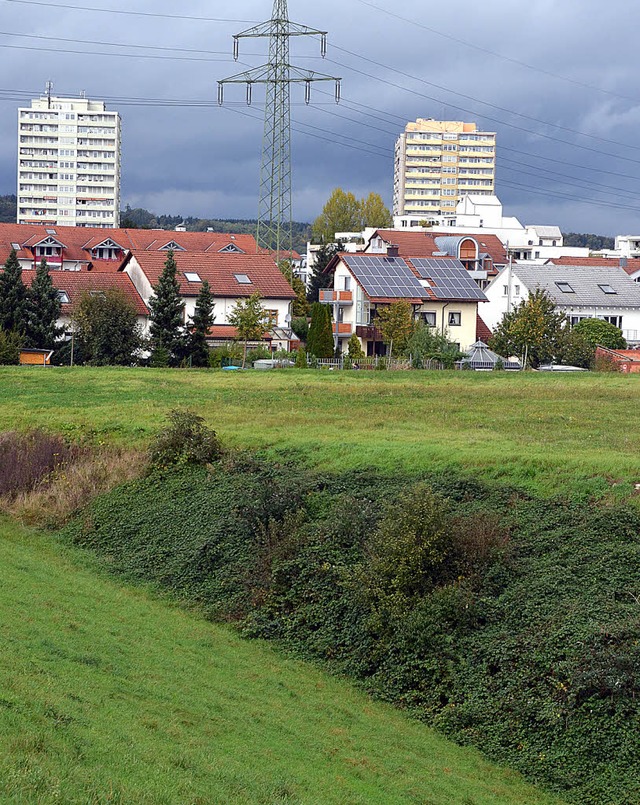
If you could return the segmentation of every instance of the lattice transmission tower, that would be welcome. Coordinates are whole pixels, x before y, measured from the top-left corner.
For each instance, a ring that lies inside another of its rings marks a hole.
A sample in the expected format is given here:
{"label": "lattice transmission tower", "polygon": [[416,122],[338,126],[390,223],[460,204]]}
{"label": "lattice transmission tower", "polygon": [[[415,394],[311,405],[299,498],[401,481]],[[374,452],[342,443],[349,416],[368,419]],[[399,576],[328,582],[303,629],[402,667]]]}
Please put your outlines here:
{"label": "lattice transmission tower", "polygon": [[340,100],[341,79],[295,67],[289,63],[290,37],[320,36],[322,58],[326,55],[327,32],[313,29],[290,21],[288,16],[287,0],[274,0],[272,19],[240,33],[234,36],[234,60],[239,58],[239,40],[245,38],[269,38],[269,60],[267,64],[227,78],[218,82],[218,104],[224,103],[224,84],[246,83],[246,101],[251,106],[253,84],[266,84],[266,94],[262,156],[260,176],[257,235],[258,246],[274,250],[278,257],[292,251],[291,128],[290,97],[291,83],[305,84],[305,103],[310,103],[311,83],[321,81],[334,81],[336,103]]}

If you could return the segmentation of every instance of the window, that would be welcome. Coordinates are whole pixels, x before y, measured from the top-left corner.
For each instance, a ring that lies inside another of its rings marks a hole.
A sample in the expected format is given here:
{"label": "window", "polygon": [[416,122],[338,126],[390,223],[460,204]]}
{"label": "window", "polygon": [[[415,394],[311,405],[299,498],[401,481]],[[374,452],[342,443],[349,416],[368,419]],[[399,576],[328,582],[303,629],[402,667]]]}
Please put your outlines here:
{"label": "window", "polygon": [[235,277],[239,284],[252,284],[252,282],[249,277],[245,274],[234,274]]}
{"label": "window", "polygon": [[518,284],[517,283],[514,287],[514,295],[516,296],[520,296],[520,285]]}
{"label": "window", "polygon": [[599,288],[606,294],[613,295],[617,294],[617,291],[608,284],[599,284]]}
{"label": "window", "polygon": [[436,327],[436,311],[428,311],[426,312],[422,312],[420,315],[423,321],[427,326],[432,327]]}
{"label": "window", "polygon": [[351,290],[351,277],[349,276],[345,276],[344,279],[344,290],[347,291]]}
{"label": "window", "polygon": [[97,290],[93,290],[89,291],[89,296],[99,298],[105,299],[106,297],[105,293],[104,291]]}
{"label": "window", "polygon": [[188,282],[202,282],[202,281],[198,273],[194,272],[184,272],[184,275]]}
{"label": "window", "polygon": [[19,251],[21,248],[20,244],[16,243],[12,243],[11,245],[14,250]]}
{"label": "window", "polygon": [[269,327],[273,327],[278,325],[278,310],[265,310],[265,312],[268,316],[269,320]]}
{"label": "window", "polygon": [[504,285],[503,288],[503,294],[504,296],[508,296],[509,289],[508,285]]}
{"label": "window", "polygon": [[567,282],[561,281],[555,282],[555,284],[559,290],[563,293],[575,293],[575,292],[571,285]]}
{"label": "window", "polygon": [[70,299],[66,291],[62,290],[58,290],[58,297],[62,305],[63,304],[69,304]]}
{"label": "window", "polygon": [[449,326],[461,326],[461,312],[449,312],[448,318],[448,322]]}

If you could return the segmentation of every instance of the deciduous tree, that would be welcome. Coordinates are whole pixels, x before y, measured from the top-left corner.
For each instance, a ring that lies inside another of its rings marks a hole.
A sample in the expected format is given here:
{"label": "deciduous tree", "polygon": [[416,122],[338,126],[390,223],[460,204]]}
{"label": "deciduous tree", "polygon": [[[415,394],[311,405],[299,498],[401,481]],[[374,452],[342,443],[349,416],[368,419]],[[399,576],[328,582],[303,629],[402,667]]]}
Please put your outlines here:
{"label": "deciduous tree", "polygon": [[414,327],[413,310],[409,301],[398,300],[379,310],[377,324],[381,332],[383,341],[389,348],[388,356],[392,358],[394,342],[399,355],[406,351],[409,339],[413,333]]}
{"label": "deciduous tree", "polygon": [[536,368],[541,364],[553,360],[560,352],[564,337],[565,315],[558,311],[554,303],[543,290],[538,289],[512,311],[505,314],[489,342],[489,346],[499,354],[507,356],[514,355],[522,356],[531,367]]}
{"label": "deciduous tree", "polygon": [[269,326],[270,318],[268,312],[261,306],[261,295],[257,292],[247,299],[239,301],[228,317],[228,323],[237,329],[238,340],[243,341],[243,357],[242,368],[245,368],[248,341],[260,341]]}
{"label": "deciduous tree", "polygon": [[366,227],[385,228],[389,228],[393,226],[393,218],[380,195],[372,192],[365,198],[360,201],[361,219],[361,230]]}
{"label": "deciduous tree", "polygon": [[357,231],[361,230],[361,205],[353,193],[344,191],[340,188],[336,188],[326,202],[320,215],[314,222],[312,228],[312,235],[315,243],[328,244],[335,242],[336,232]]}
{"label": "deciduous tree", "polygon": [[304,284],[300,278],[294,274],[291,263],[287,260],[283,260],[278,264],[281,272],[296,294],[296,299],[292,301],[292,317],[308,317],[310,306],[306,296],[306,289]]}
{"label": "deciduous tree", "polygon": [[86,362],[95,365],[130,365],[136,361],[136,354],[141,346],[141,334],[134,305],[125,296],[120,290],[110,289],[96,294],[84,294],[76,305],[72,315],[72,319],[75,336],[79,348],[78,352],[83,355]]}
{"label": "deciduous tree", "polygon": [[613,324],[603,320],[592,318],[580,320],[573,328],[573,332],[577,333],[583,336],[595,350],[598,345],[611,349],[622,349],[626,348],[627,344],[621,330]]}

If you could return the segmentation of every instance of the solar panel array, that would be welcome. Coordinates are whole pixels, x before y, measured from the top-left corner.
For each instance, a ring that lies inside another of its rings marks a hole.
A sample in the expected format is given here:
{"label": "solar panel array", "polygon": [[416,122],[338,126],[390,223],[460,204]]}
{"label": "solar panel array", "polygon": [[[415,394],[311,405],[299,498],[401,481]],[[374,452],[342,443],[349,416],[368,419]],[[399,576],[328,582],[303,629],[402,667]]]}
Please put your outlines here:
{"label": "solar panel array", "polygon": [[343,259],[364,289],[368,297],[395,298],[422,298],[426,297],[426,291],[401,257],[374,257],[366,255],[343,255]]}
{"label": "solar panel array", "polygon": [[[485,295],[469,274],[462,266],[450,267],[441,267],[433,264],[442,262],[423,258],[414,258],[412,263],[420,275],[426,279],[431,280],[431,289],[438,299],[473,300],[486,300]],[[456,263],[459,261],[451,261]]]}
{"label": "solar panel array", "polygon": [[464,270],[464,265],[460,260],[451,258],[413,258],[409,257],[412,263],[418,268],[418,262],[422,267],[431,268],[455,268]]}

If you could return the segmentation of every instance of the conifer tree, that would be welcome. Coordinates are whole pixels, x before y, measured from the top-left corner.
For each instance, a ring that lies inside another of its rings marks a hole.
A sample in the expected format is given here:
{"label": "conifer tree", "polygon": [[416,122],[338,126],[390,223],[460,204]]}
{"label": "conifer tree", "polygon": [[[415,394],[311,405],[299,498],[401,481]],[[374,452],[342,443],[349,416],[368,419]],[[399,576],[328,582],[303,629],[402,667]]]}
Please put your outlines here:
{"label": "conifer tree", "polygon": [[28,312],[27,307],[27,291],[22,278],[22,269],[18,260],[15,249],[12,249],[4,265],[4,270],[0,275],[0,329],[6,332],[14,332],[23,337],[26,329]]}
{"label": "conifer tree", "polygon": [[208,281],[203,280],[196,302],[195,309],[191,324],[191,332],[189,338],[189,350],[191,365],[195,367],[207,367],[209,363],[209,350],[206,339],[207,334],[214,321],[213,309],[215,304]]}
{"label": "conifer tree", "polygon": [[168,355],[169,365],[175,366],[179,363],[184,351],[184,304],[180,295],[180,285],[177,279],[177,266],[174,256],[174,252],[169,250],[162,274],[153,289],[154,293],[149,303],[150,313],[150,331],[152,343],[152,352],[159,351]]}
{"label": "conifer tree", "polygon": [[63,328],[57,326],[57,321],[60,315],[61,305],[59,294],[52,281],[46,260],[44,257],[37,268],[35,277],[27,296],[27,318],[25,336],[25,344],[30,347],[42,349],[53,349],[57,340],[63,332]]}
{"label": "conifer tree", "polygon": [[311,323],[307,340],[307,349],[309,353],[317,358],[328,358],[333,356],[334,352],[334,345],[330,307],[317,302],[312,305],[311,318]]}

